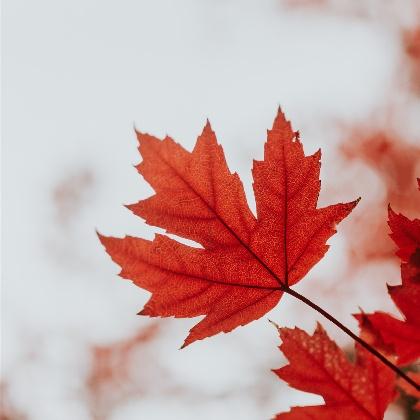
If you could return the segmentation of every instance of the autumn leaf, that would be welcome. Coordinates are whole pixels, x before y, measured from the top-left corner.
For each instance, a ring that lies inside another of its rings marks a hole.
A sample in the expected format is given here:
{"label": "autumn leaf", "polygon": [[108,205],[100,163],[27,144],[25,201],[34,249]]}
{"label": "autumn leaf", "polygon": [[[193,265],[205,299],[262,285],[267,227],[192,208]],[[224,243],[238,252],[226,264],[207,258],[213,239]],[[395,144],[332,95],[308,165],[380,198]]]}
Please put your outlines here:
{"label": "autumn leaf", "polygon": [[155,195],[127,207],[151,225],[164,228],[167,232],[198,242],[202,248],[185,245],[165,235],[157,234],[153,241],[129,236],[122,238],[99,236],[109,255],[122,268],[120,276],[151,292],[152,296],[139,314],[155,317],[193,317],[205,315],[204,319],[191,329],[183,347],[193,342],[246,324],[261,317],[277,304],[285,289],[301,280],[324,255],[328,248],[326,242],[335,232],[335,226],[352,211],[357,202],[333,205],[318,209],[317,202],[320,189],[320,151],[306,157],[300,139],[280,110],[266,139],[264,161],[254,161],[253,172],[257,217],[249,210],[242,183],[238,175],[229,171],[222,149],[208,121],[193,150],[189,152],[168,136],[161,140],[138,131],[139,150],[143,160],[136,168],[155,191]]}
{"label": "autumn leaf", "polygon": [[[401,214],[397,214],[389,206],[389,225],[392,231],[390,235],[398,247],[397,255],[402,259],[401,271],[402,284],[397,286],[388,286],[388,292],[403,316],[403,321],[387,313],[379,312],[364,315],[365,319],[365,328],[368,321],[370,332],[370,343],[377,347],[384,349],[384,344],[389,350],[390,346],[397,357],[397,363],[401,365],[407,364],[416,360],[420,357],[420,239],[420,219],[411,220]],[[367,329],[362,327],[362,334],[366,335]]]}
{"label": "autumn leaf", "polygon": [[325,401],[324,405],[301,407],[292,407],[289,412],[277,414],[276,420],[302,420],[306,419],[329,420],[376,420],[383,419],[384,413],[388,405],[395,397],[394,383],[395,379],[395,374],[370,353],[358,344],[356,345],[357,359],[355,363],[351,363],[340,348],[329,337],[319,323],[312,336],[300,329],[278,328],[282,342],[279,348],[289,361],[289,365],[274,371],[280,378],[296,389],[303,391],[321,395]]}

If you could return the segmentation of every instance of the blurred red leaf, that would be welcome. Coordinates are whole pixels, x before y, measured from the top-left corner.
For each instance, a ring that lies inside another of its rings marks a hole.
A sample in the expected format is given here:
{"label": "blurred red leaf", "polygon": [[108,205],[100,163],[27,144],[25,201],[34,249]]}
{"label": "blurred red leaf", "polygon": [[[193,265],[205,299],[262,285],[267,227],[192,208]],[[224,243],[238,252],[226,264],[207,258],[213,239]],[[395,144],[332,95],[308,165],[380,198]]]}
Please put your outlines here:
{"label": "blurred red leaf", "polygon": [[390,235],[398,247],[397,255],[402,259],[401,271],[402,284],[397,286],[388,286],[388,292],[404,317],[404,321],[382,312],[364,315],[369,321],[370,329],[375,331],[371,337],[371,344],[378,344],[378,335],[388,346],[392,346],[400,364],[410,363],[420,357],[420,230],[420,219],[411,220],[401,214],[396,213],[389,207],[389,225],[392,231]]}
{"label": "blurred red leaf", "polygon": [[206,314],[204,319],[191,329],[183,346],[221,332],[226,332],[259,318],[275,306],[281,297],[283,286],[296,284],[323,256],[328,248],[325,241],[336,232],[335,225],[348,215],[357,203],[338,204],[316,209],[319,192],[320,151],[311,156],[305,156],[298,134],[294,132],[280,110],[265,145],[264,161],[254,161],[253,174],[257,213],[256,219],[248,206],[242,184],[237,174],[231,174],[227,166],[222,147],[217,144],[215,135],[208,122],[199,138],[192,153],[187,151],[168,136],[162,141],[148,134],[138,133],[139,150],[143,158],[137,169],[156,191],[155,195],[128,207],[149,224],[161,227],[171,233],[199,242],[205,249],[188,246],[162,235],[157,235],[153,241],[133,237],[115,238],[99,236],[111,258],[122,267],[120,276],[151,292],[152,296],[140,314],[151,316],[193,317]]}
{"label": "blurred red leaf", "polygon": [[[92,363],[86,379],[86,387],[91,414],[94,420],[103,420],[109,418],[109,413],[117,406],[128,399],[142,396],[150,386],[150,379],[145,372],[145,365],[153,364],[146,350],[152,344],[159,332],[158,324],[154,323],[140,330],[132,336],[106,345],[97,345],[91,348]],[[137,378],[138,372],[135,368],[138,352],[142,352],[140,359],[143,364],[141,371],[143,376]]]}
{"label": "blurred red leaf", "polygon": [[84,202],[89,198],[94,181],[94,176],[90,169],[85,169],[69,174],[61,180],[54,188],[52,192],[52,196],[56,214],[57,220],[60,226],[67,225],[74,219]]}
{"label": "blurred red leaf", "polygon": [[420,93],[420,26],[419,26],[403,31],[403,44],[405,53],[407,58],[407,62],[410,73],[410,79],[412,88],[415,92]]}
{"label": "blurred red leaf", "polygon": [[299,329],[278,328],[282,342],[279,348],[285,355],[289,361],[289,365],[274,371],[279,377],[293,387],[303,391],[318,394],[324,398],[325,404],[317,406],[293,407],[288,413],[281,413],[276,416],[276,420],[291,419],[301,420],[306,419],[345,420],[382,419],[387,406],[395,398],[394,382],[395,374],[362,347],[356,344],[357,359],[354,364],[349,361],[341,349],[328,336],[319,323],[312,336]]}
{"label": "blurred red leaf", "polygon": [[347,160],[361,162],[375,172],[379,179],[383,184],[385,194],[353,218],[349,225],[348,234],[350,241],[351,255],[354,263],[364,263],[384,259],[394,259],[394,253],[392,245],[388,237],[388,227],[386,223],[386,206],[392,202],[394,207],[399,209],[404,208],[407,213],[416,212],[420,205],[420,196],[413,196],[413,182],[416,172],[420,166],[420,147],[408,142],[393,132],[391,128],[380,131],[372,131],[367,124],[366,126],[352,130],[346,141],[341,145],[341,152]]}
{"label": "blurred red leaf", "polygon": [[119,384],[127,381],[127,377],[129,376],[130,358],[135,350],[145,345],[156,337],[158,332],[158,324],[152,324],[141,330],[133,336],[109,345],[93,346],[92,351],[93,361],[91,370],[87,379],[87,385],[92,393],[96,393],[99,388],[111,383]]}
{"label": "blurred red leaf", "polygon": [[0,420],[26,420],[27,416],[22,413],[12,402],[10,396],[10,392],[9,387],[7,383],[1,380],[0,385]]}

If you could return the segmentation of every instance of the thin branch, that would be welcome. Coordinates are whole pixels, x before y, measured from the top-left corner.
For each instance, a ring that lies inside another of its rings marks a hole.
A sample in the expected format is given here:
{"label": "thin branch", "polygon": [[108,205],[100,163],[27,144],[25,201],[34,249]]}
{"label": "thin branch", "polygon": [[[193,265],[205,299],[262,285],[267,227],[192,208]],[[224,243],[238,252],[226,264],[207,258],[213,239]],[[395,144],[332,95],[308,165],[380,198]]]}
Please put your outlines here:
{"label": "thin branch", "polygon": [[350,337],[361,345],[372,354],[378,358],[383,363],[391,369],[398,375],[411,385],[418,391],[420,391],[420,385],[418,384],[411,378],[391,362],[384,356],[372,346],[355,334],[348,328],[335,318],[319,306],[313,302],[309,299],[288,287],[285,286],[282,290],[292,296],[301,301],[315,310],[322,315],[339,328]]}

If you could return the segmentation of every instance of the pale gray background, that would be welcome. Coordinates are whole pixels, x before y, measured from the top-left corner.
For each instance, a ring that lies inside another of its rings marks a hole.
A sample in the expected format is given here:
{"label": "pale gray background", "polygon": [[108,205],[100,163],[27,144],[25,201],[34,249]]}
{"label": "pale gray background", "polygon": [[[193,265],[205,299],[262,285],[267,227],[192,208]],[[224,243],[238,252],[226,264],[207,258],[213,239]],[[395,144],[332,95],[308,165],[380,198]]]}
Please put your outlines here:
{"label": "pale gray background", "polygon": [[[327,7],[289,7],[294,1],[266,0],[156,0],[152,1],[46,0],[9,0],[3,2],[3,220],[2,381],[6,384],[9,403],[30,420],[95,419],[85,384],[91,361],[90,346],[111,343],[127,337],[154,321],[135,315],[147,299],[147,293],[116,277],[118,269],[105,254],[95,234],[95,228],[109,235],[133,234],[151,238],[156,229],[147,226],[122,206],[149,195],[151,190],[131,166],[139,161],[132,125],[161,137],[168,133],[190,150],[208,116],[226,153],[230,168],[240,173],[252,203],[250,170],[253,158],[261,158],[265,136],[280,103],[301,134],[307,153],[323,147],[323,204],[365,196],[368,203],[380,182],[372,173],[355,166],[341,164],[337,152],[343,126],[356,125],[392,106],[396,109],[402,130],[415,130],[420,101],[403,87],[406,76],[400,40],[400,28],[414,24],[418,1],[326,1]],[[142,393],[122,398],[109,409],[107,419],[263,419],[301,403],[322,403],[321,398],[289,389],[269,371],[286,363],[276,347],[280,342],[267,317],[282,325],[301,327],[312,331],[319,316],[285,296],[275,310],[260,320],[226,335],[222,334],[179,351],[179,347],[195,320],[160,320],[160,335],[137,354],[129,367]],[[398,267],[375,264],[358,271],[353,277],[380,279],[369,287],[379,295],[369,296],[349,273],[345,237],[338,233],[326,258],[297,286],[356,331],[351,314],[361,306],[367,310],[394,308],[381,294],[385,280],[398,277]],[[346,337],[322,320],[329,333],[343,345],[351,345]],[[388,419],[399,419],[398,409],[392,409]],[[320,292],[334,286],[334,296]],[[110,398],[122,389],[110,389]]]}

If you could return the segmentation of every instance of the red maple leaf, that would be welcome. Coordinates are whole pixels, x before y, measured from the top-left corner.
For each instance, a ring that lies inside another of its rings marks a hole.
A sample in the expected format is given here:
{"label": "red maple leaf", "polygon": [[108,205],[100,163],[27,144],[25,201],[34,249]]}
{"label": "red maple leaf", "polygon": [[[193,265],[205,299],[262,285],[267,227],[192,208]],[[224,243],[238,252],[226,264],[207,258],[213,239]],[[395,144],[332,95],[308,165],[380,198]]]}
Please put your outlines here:
{"label": "red maple leaf", "polygon": [[[411,220],[401,214],[397,214],[389,207],[389,225],[392,231],[390,235],[398,247],[397,255],[402,259],[401,271],[402,284],[397,286],[388,286],[388,292],[404,317],[403,321],[389,314],[382,312],[377,312],[363,316],[367,318],[371,332],[371,344],[375,345],[380,341],[393,348],[394,352],[397,356],[399,364],[406,364],[416,360],[420,357],[420,234],[420,219]],[[420,189],[420,180],[418,180],[419,185]]]}
{"label": "red maple leaf", "polygon": [[321,395],[325,401],[324,405],[301,407],[293,407],[288,413],[281,413],[276,416],[276,420],[302,420],[306,419],[329,420],[381,420],[387,407],[396,395],[394,388],[395,374],[361,346],[356,344],[357,359],[354,364],[349,361],[342,350],[328,336],[319,323],[312,337],[301,329],[278,328],[283,343],[279,347],[289,361],[288,365],[274,371],[279,377],[293,387],[303,391]]}
{"label": "red maple leaf", "polygon": [[231,174],[226,163],[222,147],[218,145],[215,134],[207,123],[192,152],[187,151],[169,137],[160,140],[150,135],[137,132],[139,147],[143,160],[137,167],[138,171],[153,188],[156,194],[128,207],[137,215],[145,219],[148,224],[164,228],[167,232],[199,242],[203,248],[184,245],[164,235],[157,235],[153,241],[133,237],[115,238],[99,236],[111,258],[122,268],[120,276],[151,292],[152,296],[140,314],[155,317],[192,317],[205,315],[204,319],[191,329],[183,347],[193,342],[246,324],[261,317],[277,304],[285,289],[299,281],[324,255],[328,248],[325,241],[336,232],[334,227],[352,211],[358,201],[317,209],[319,191],[320,151],[305,157],[299,137],[279,109],[265,146],[264,161],[254,161],[253,172],[257,217],[249,209],[242,184],[237,173]]}

